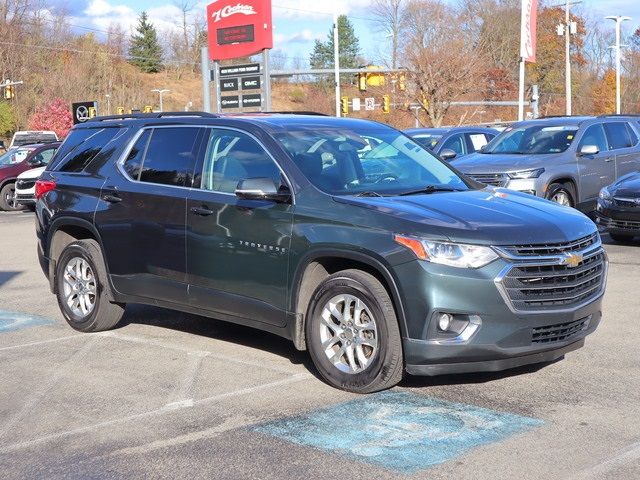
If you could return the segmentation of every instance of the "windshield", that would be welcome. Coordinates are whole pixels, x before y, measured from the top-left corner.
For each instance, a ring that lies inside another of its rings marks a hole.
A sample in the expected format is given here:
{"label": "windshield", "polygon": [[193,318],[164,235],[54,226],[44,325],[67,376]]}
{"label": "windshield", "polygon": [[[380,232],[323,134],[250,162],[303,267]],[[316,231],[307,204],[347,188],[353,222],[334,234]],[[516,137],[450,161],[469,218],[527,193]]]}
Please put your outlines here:
{"label": "windshield", "polygon": [[434,148],[442,137],[442,135],[434,134],[419,134],[417,135],[411,135],[414,140],[422,146],[431,150]]}
{"label": "windshield", "polygon": [[491,141],[481,152],[485,154],[550,154],[563,152],[568,149],[575,137],[575,135],[578,130],[578,126],[550,126],[537,125],[533,126],[525,126],[512,128],[508,128],[501,134]]}
{"label": "windshield", "polygon": [[29,150],[21,149],[10,149],[0,157],[0,165],[3,166],[19,163],[25,160],[29,153]]}
{"label": "windshield", "polygon": [[427,193],[455,190],[468,190],[468,186],[453,170],[406,136],[392,129],[374,124],[348,128],[298,127],[274,136],[288,152],[309,180],[319,189],[333,195],[396,195],[423,191]]}

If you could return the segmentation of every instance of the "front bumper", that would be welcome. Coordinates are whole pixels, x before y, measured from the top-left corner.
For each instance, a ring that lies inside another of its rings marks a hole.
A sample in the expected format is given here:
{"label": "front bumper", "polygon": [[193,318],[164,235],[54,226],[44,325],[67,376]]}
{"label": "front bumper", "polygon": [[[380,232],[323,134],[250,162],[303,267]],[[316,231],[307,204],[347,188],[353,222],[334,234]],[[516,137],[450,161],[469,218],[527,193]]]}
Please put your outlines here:
{"label": "front bumper", "polygon": [[15,196],[17,203],[24,205],[35,204],[36,200],[34,194],[22,194],[17,192]]}
{"label": "front bumper", "polygon": [[[594,332],[601,321],[603,291],[577,306],[561,310],[528,312],[515,311],[501,294],[496,280],[509,263],[501,259],[480,269],[454,269],[418,261],[396,266],[404,298],[406,325],[403,343],[407,373],[419,375],[434,375],[488,371],[497,371],[534,363],[550,362],[559,359],[566,353],[581,347],[586,336]],[[467,339],[462,336],[443,339],[433,323],[441,311],[473,319],[479,326]]]}
{"label": "front bumper", "polygon": [[599,200],[597,205],[596,214],[596,222],[600,227],[604,228],[610,232],[615,234],[632,235],[640,235],[640,207],[619,207],[610,202],[606,202]]}

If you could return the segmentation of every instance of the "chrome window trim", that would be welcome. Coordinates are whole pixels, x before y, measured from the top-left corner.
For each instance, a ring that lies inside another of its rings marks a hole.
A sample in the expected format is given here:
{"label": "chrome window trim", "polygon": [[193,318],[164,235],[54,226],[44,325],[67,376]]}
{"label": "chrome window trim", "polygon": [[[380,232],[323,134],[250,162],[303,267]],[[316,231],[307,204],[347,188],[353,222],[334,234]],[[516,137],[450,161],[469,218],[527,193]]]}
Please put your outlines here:
{"label": "chrome window trim", "polygon": [[[213,125],[193,124],[183,124],[179,125],[153,125],[141,127],[127,144],[125,149],[116,162],[117,169],[129,182],[150,185],[156,185],[164,187],[183,189],[189,191],[198,191],[209,192],[214,194],[237,197],[234,193],[223,192],[198,188],[191,186],[181,186],[150,182],[146,182],[134,179],[128,174],[124,168],[125,161],[135,144],[145,131],[150,129],[179,128],[191,128],[206,129],[210,130],[215,129],[220,129],[238,132],[246,135],[256,142],[266,153],[282,174],[291,193],[292,198],[291,205],[295,205],[295,193],[292,187],[293,184],[283,169],[266,147],[259,139],[249,132],[233,127]],[[144,164],[144,155],[143,157],[143,166]],[[202,167],[204,170],[204,161]]]}

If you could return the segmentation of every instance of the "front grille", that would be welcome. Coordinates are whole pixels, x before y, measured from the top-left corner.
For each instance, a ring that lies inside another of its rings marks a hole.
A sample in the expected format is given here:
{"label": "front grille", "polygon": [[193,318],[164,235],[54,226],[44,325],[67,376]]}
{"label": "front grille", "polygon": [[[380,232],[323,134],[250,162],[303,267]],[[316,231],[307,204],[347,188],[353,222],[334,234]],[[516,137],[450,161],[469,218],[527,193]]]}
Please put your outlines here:
{"label": "front grille", "polygon": [[613,202],[616,206],[628,208],[640,208],[640,198],[637,199],[631,198],[614,197],[614,201]]}
{"label": "front grille", "polygon": [[29,189],[34,188],[36,181],[37,180],[18,180],[16,183],[16,188],[24,190],[25,189]]}
{"label": "front grille", "polygon": [[504,247],[500,249],[514,256],[534,256],[555,255],[583,250],[599,242],[599,238],[597,232],[572,242],[541,244],[528,244]]}
{"label": "front grille", "polygon": [[599,216],[598,219],[598,224],[604,227],[613,229],[622,230],[626,230],[635,231],[640,230],[640,221],[622,220],[617,220],[605,217]]}
{"label": "front grille", "polygon": [[505,174],[495,173],[489,173],[485,174],[467,174],[476,181],[484,184],[496,187],[504,187],[508,182],[508,178]]}
{"label": "front grille", "polygon": [[577,308],[601,295],[606,279],[606,254],[602,248],[598,232],[574,241],[561,243],[520,245],[496,248],[505,258],[512,262],[497,279],[497,284],[503,296],[513,310],[517,312],[544,312]]}
{"label": "front grille", "polygon": [[532,331],[532,343],[536,344],[540,344],[558,342],[568,340],[573,336],[587,329],[591,320],[591,316],[571,322],[562,323],[544,327],[534,328]]}

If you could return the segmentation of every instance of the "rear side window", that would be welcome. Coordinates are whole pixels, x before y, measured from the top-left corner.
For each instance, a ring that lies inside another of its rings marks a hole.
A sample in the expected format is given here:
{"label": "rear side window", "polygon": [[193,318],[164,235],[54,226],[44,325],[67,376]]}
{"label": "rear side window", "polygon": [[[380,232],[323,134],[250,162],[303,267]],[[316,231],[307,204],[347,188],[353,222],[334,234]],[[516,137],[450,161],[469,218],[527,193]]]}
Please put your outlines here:
{"label": "rear side window", "polygon": [[151,130],[145,130],[138,139],[132,148],[124,162],[123,167],[127,174],[134,180],[139,180],[144,156],[151,134]]}
{"label": "rear side window", "polygon": [[119,131],[119,128],[107,128],[99,130],[93,129],[88,131],[92,133],[63,156],[55,166],[56,170],[67,172],[81,172],[98,154],[107,143],[114,138]]}
{"label": "rear side window", "polygon": [[88,138],[96,133],[96,129],[79,129],[75,130],[72,130],[58,149],[55,156],[50,164],[50,169],[53,170],[61,163],[65,156]]}
{"label": "rear side window", "polygon": [[636,133],[633,129],[631,125],[627,123],[625,123],[629,136],[631,140],[631,145],[633,146],[637,145],[638,141],[638,137]]}
{"label": "rear side window", "polygon": [[612,122],[608,123],[605,123],[604,126],[609,143],[610,149],[614,150],[615,149],[627,148],[633,146],[630,136],[625,123],[621,122]]}
{"label": "rear side window", "polygon": [[147,145],[139,180],[145,182],[177,186],[191,186],[201,137],[202,129],[195,127],[173,127],[171,128],[157,128],[153,130]]}

